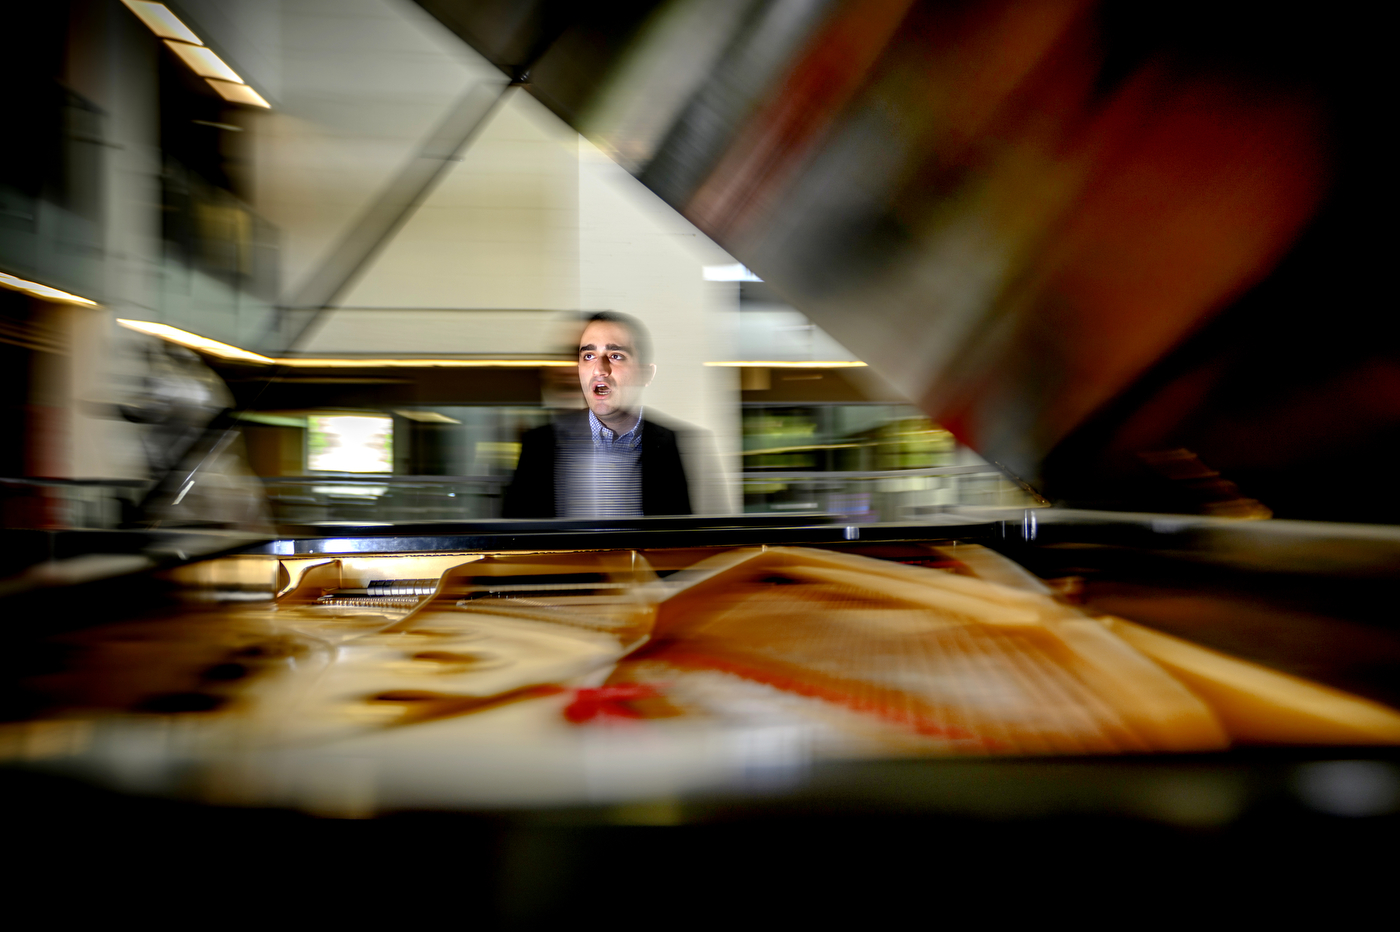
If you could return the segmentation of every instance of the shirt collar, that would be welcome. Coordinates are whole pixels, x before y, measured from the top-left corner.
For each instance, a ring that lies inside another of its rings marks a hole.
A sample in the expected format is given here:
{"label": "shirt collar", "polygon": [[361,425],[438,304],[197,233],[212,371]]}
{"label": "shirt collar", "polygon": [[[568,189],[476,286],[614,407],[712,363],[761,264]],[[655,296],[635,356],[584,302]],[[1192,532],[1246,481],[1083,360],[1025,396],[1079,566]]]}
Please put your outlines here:
{"label": "shirt collar", "polygon": [[593,411],[589,409],[588,416],[591,438],[595,446],[606,444],[623,444],[634,447],[639,441],[643,422],[643,409],[639,409],[636,421],[632,428],[620,435],[615,435],[613,431],[599,421]]}

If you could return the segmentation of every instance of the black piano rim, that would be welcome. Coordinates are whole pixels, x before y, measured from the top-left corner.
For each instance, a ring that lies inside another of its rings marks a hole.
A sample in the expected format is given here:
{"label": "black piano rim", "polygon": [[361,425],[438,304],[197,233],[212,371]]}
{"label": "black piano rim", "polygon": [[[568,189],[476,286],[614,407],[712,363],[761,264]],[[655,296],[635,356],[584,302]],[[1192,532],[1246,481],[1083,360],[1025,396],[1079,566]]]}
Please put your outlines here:
{"label": "black piano rim", "polygon": [[414,524],[321,524],[280,527],[278,539],[245,551],[287,556],[305,554],[555,550],[566,551],[653,548],[809,545],[857,542],[872,543],[1001,537],[1000,521],[965,521],[871,524],[854,523],[838,515],[803,515],[799,521],[787,516],[760,515],[725,518],[546,519],[510,521],[469,521]]}

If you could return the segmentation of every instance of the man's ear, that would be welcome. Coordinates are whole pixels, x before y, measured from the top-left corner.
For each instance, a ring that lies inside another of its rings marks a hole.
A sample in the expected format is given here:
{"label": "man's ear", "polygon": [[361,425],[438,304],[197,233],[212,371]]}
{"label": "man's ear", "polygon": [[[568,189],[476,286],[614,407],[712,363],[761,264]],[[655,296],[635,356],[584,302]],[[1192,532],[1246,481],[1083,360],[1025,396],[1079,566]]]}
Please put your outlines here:
{"label": "man's ear", "polygon": [[656,373],[656,365],[653,363],[647,364],[642,368],[646,371],[645,381],[643,383],[643,387],[646,387],[650,385],[654,378]]}

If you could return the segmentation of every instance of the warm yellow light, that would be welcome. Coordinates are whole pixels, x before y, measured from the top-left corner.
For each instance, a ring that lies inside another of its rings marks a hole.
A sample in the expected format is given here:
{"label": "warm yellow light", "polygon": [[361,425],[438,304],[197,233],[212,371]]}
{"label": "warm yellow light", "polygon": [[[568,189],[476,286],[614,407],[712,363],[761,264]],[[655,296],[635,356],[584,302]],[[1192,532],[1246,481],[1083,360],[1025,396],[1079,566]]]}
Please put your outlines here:
{"label": "warm yellow light", "polygon": [[207,78],[214,78],[238,84],[244,83],[239,75],[210,49],[181,42],[166,40],[165,44],[191,68],[197,75]]}
{"label": "warm yellow light", "polygon": [[271,358],[244,350],[234,346],[197,335],[168,325],[153,322],[123,319],[118,319],[117,323],[126,328],[151,335],[192,349],[222,358],[262,365],[271,365],[276,362]]}
{"label": "warm yellow light", "polygon": [[459,425],[463,422],[435,411],[408,409],[399,409],[392,412],[407,419],[422,423]]}
{"label": "warm yellow light", "polygon": [[[355,368],[540,368],[548,367],[573,368],[578,364],[573,360],[538,358],[433,357],[303,357],[278,358],[268,357],[167,325],[150,322],[119,319],[118,323],[123,326],[223,358],[263,365],[316,369]],[[703,364],[712,367],[729,367],[823,369],[865,367],[866,362],[846,360],[789,361],[711,361]],[[90,304],[87,300],[70,295],[63,299]],[[0,275],[0,283],[6,283],[14,277]]]}
{"label": "warm yellow light", "polygon": [[274,358],[255,353],[165,324],[119,318],[118,323],[124,327],[222,358],[261,365],[297,368],[512,368],[575,367],[576,361],[555,359],[455,358],[377,358],[312,357]]}
{"label": "warm yellow light", "polygon": [[98,306],[95,301],[5,273],[0,273],[0,286],[25,293],[40,298],[91,307]]}
{"label": "warm yellow light", "polygon": [[792,368],[805,369],[866,367],[867,363],[862,361],[842,360],[828,360],[824,361],[715,361],[705,362],[704,366],[715,367],[774,368]]}
{"label": "warm yellow light", "polygon": [[276,359],[279,365],[303,368],[420,368],[441,367],[456,368],[469,367],[512,368],[575,367],[577,363],[571,360],[543,359],[458,358],[357,358],[297,357]]}
{"label": "warm yellow light", "polygon": [[198,37],[171,11],[164,4],[153,2],[143,2],[143,0],[123,0],[124,4],[157,36],[164,39],[174,39],[198,45],[202,44]]}
{"label": "warm yellow light", "polygon": [[270,104],[259,94],[249,86],[211,78],[206,78],[207,83],[222,97],[227,101],[270,109]]}
{"label": "warm yellow light", "polygon": [[203,43],[201,39],[163,4],[141,0],[123,0],[124,4],[188,66],[198,75],[205,78],[213,89],[225,100],[229,102],[270,109],[270,104],[256,91],[247,85],[239,74]]}

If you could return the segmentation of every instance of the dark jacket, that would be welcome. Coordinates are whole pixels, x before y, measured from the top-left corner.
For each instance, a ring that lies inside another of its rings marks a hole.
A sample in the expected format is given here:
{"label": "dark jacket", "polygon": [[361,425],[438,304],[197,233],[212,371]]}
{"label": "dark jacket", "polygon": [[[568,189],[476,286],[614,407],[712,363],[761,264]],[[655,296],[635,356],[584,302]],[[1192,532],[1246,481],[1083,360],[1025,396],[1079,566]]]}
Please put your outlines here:
{"label": "dark jacket", "polygon": [[[555,471],[560,430],[587,432],[586,412],[566,415],[558,421],[529,431],[523,435],[520,457],[511,483],[505,490],[502,515],[508,518],[549,518],[557,516]],[[692,513],[687,481],[675,431],[644,417],[640,452],[642,509],[644,515],[688,515]]]}

